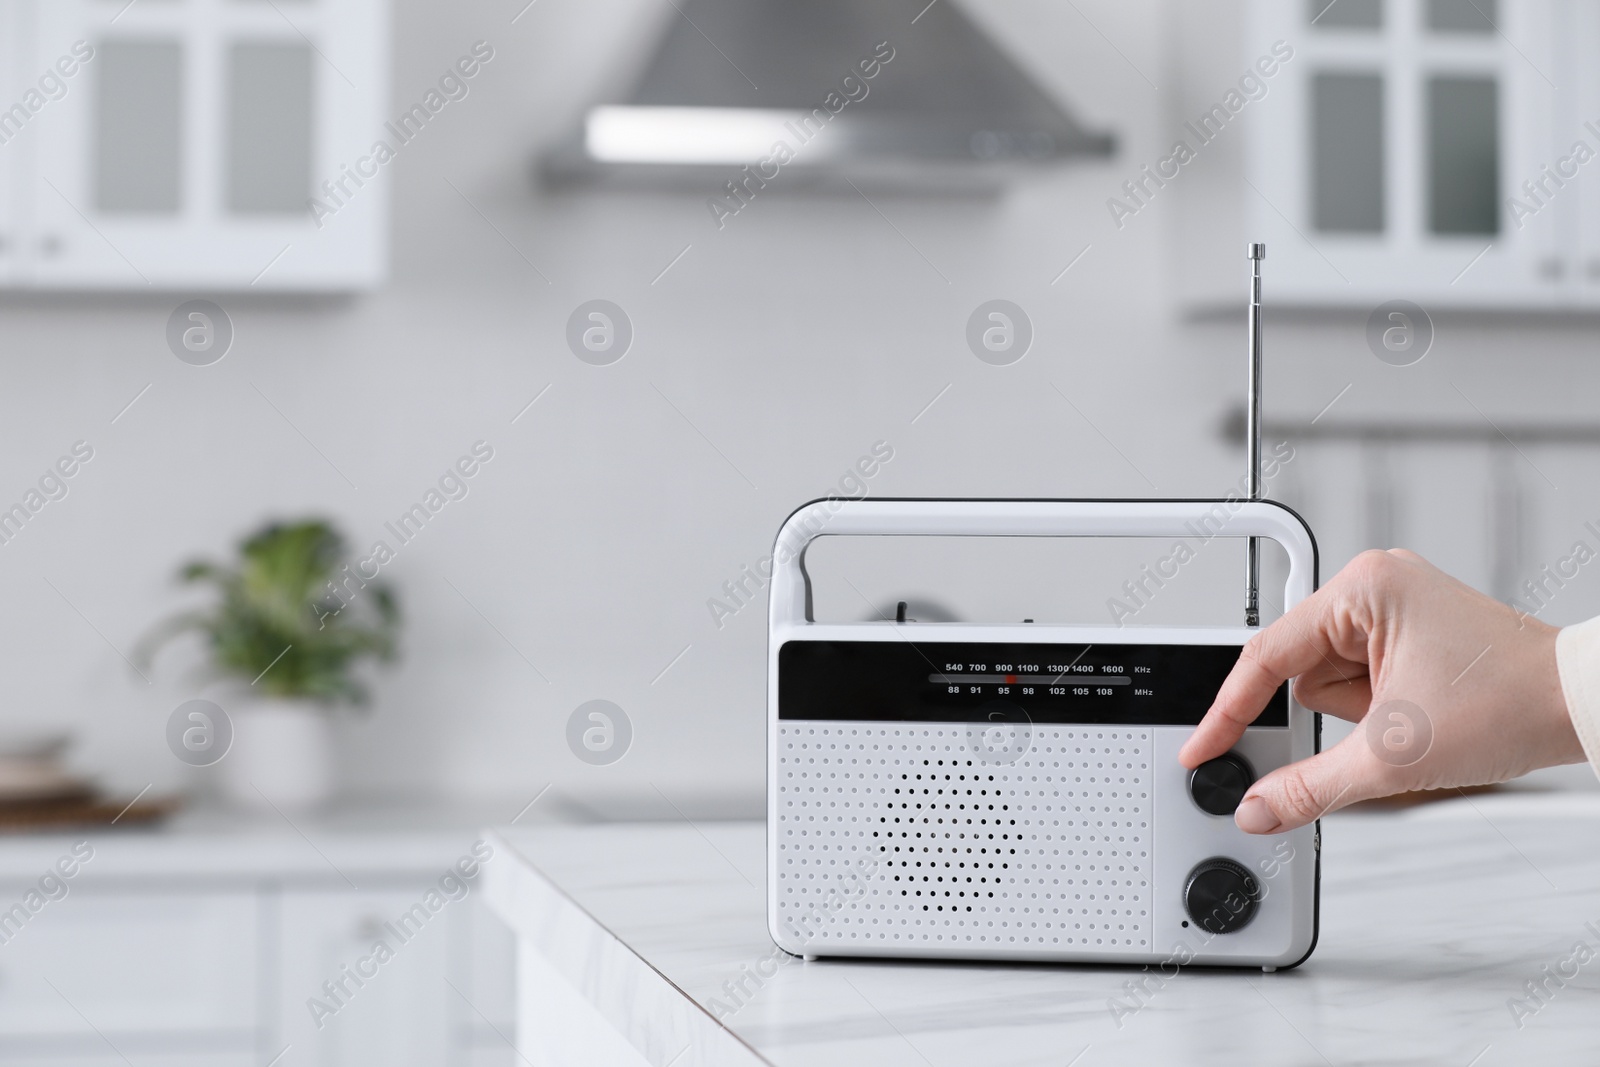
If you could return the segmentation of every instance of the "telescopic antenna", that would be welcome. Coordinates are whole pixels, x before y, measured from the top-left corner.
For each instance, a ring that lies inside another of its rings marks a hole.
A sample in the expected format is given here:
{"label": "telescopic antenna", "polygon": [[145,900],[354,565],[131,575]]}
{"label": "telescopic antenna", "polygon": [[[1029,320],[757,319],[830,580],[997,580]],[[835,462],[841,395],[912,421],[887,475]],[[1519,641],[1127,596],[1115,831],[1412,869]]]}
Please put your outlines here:
{"label": "telescopic antenna", "polygon": [[[1252,501],[1261,499],[1261,438],[1262,306],[1261,263],[1265,256],[1265,244],[1252,242],[1248,247],[1248,257],[1251,263],[1248,327],[1249,362],[1246,436],[1247,440],[1247,496]],[[1248,627],[1260,626],[1259,595],[1260,548],[1259,538],[1251,537],[1247,543],[1248,558],[1245,621]]]}

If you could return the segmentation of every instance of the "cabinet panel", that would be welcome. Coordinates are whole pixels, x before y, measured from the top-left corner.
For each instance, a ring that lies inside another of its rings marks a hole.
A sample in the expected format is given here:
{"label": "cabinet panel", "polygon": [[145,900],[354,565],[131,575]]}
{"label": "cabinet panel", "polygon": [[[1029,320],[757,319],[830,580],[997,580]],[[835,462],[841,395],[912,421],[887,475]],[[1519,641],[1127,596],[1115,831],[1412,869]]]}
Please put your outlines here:
{"label": "cabinet panel", "polygon": [[1427,77],[1425,121],[1427,230],[1432,235],[1463,235],[1497,237],[1500,226],[1500,85],[1490,76],[1433,76]]}
{"label": "cabinet panel", "polygon": [[463,917],[466,901],[448,902],[436,911],[428,910],[425,883],[415,889],[378,892],[296,891],[285,893],[281,901],[282,963],[276,999],[279,1013],[275,1041],[293,1046],[281,1066],[332,1067],[365,1063],[430,1067],[446,1062],[452,1003],[459,999],[445,979],[452,929]]}
{"label": "cabinet panel", "polygon": [[96,61],[88,164],[92,172],[91,197],[82,210],[109,218],[145,215],[177,215],[183,202],[185,43],[175,34],[146,39],[126,38],[101,40]]}
{"label": "cabinet panel", "polygon": [[[76,886],[65,898],[48,904],[15,930],[0,950],[0,1045],[43,1037],[74,1038],[73,1045],[97,1041],[96,1029],[114,1041],[129,1036],[145,1047],[158,1035],[206,1031],[224,1039],[252,1043],[257,1023],[257,903],[250,892],[110,894]],[[0,887],[0,900],[15,901],[28,887]]]}
{"label": "cabinet panel", "polygon": [[313,54],[309,45],[293,42],[245,42],[232,44],[229,50],[226,185],[225,209],[234,214],[304,215],[313,184],[315,113]]}
{"label": "cabinet panel", "polygon": [[19,185],[26,167],[26,139],[23,135],[31,116],[22,103],[26,82],[21,69],[30,52],[26,35],[27,29],[21,0],[0,0],[0,286],[16,282],[21,246],[19,227],[20,206],[18,201]]}
{"label": "cabinet panel", "polygon": [[515,1018],[514,984],[515,968],[515,940],[509,928],[495,916],[481,899],[475,895],[466,911],[462,941],[470,953],[462,969],[472,984],[463,986],[477,1011],[467,1013],[468,1022],[486,1027],[490,1024],[508,1034]]}
{"label": "cabinet panel", "polygon": [[1578,245],[1576,282],[1588,304],[1600,304],[1600,66],[1592,58],[1600,47],[1600,4],[1573,4],[1572,9],[1574,31],[1562,45],[1577,89],[1566,117],[1570,135],[1559,142],[1559,156],[1552,162],[1558,176],[1572,184]]}
{"label": "cabinet panel", "polygon": [[[1563,194],[1527,199],[1527,182],[1541,180],[1576,126],[1573,115],[1575,70],[1568,66],[1564,40],[1572,28],[1568,6],[1548,0],[1500,6],[1501,27],[1528,52],[1527,59],[1509,65],[1501,90],[1502,107],[1499,127],[1503,140],[1500,191],[1500,235],[1495,250],[1483,261],[1500,260],[1468,293],[1490,299],[1504,292],[1526,295],[1530,303],[1553,306],[1569,305],[1581,298],[1572,265],[1577,254],[1577,196]],[[1513,199],[1533,207],[1534,214],[1524,214],[1513,206]]]}
{"label": "cabinet panel", "polygon": [[515,940],[510,930],[476,893],[466,902],[454,938],[451,980],[461,992],[452,996],[454,1042],[470,1064],[509,1063],[517,1059],[511,1043],[515,1038]]}
{"label": "cabinet panel", "polygon": [[1381,233],[1385,227],[1386,196],[1384,174],[1386,132],[1384,118],[1385,81],[1381,74],[1321,71],[1312,77],[1310,87],[1310,172],[1313,227],[1320,232]]}

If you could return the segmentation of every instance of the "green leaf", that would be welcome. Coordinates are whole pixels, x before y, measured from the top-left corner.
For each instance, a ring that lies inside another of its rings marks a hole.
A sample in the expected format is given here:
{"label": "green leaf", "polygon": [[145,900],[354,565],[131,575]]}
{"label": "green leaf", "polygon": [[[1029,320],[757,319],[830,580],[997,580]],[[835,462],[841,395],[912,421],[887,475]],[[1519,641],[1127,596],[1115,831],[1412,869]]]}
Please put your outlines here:
{"label": "green leaf", "polygon": [[184,583],[208,583],[216,589],[218,602],[209,610],[184,612],[155,626],[139,646],[146,664],[158,648],[182,633],[199,632],[206,642],[215,674],[242,680],[271,695],[357,704],[365,699],[365,688],[352,672],[362,659],[395,659],[401,614],[394,593],[384,582],[361,582],[346,567],[344,540],[331,523],[317,518],[290,522],[271,522],[244,539],[234,564],[193,560],[181,566],[177,577]]}

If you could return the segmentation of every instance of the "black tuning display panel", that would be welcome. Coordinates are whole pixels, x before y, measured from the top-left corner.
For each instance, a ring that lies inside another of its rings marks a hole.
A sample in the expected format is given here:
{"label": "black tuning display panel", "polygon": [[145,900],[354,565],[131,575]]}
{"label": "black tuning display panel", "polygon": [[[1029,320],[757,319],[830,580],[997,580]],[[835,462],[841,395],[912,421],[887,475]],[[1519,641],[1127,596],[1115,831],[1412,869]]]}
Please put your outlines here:
{"label": "black tuning display panel", "polygon": [[[778,718],[788,720],[908,722],[967,722],[1026,721],[1035,723],[1192,726],[1198,724],[1240,654],[1239,645],[1179,644],[1104,644],[1088,645],[912,642],[908,640],[844,641],[793,639],[783,645],[778,656]],[[1287,727],[1288,693],[1282,686],[1254,725]]]}

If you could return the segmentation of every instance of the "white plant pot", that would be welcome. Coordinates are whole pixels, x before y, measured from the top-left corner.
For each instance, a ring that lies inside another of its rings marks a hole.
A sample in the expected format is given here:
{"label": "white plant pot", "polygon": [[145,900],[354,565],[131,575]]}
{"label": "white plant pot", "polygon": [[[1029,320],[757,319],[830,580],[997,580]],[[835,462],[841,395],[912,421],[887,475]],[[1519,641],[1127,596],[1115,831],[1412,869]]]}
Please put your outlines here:
{"label": "white plant pot", "polygon": [[332,726],[327,707],[314,701],[281,699],[234,701],[226,708],[233,727],[232,746],[218,767],[224,792],[232,802],[253,809],[307,811],[328,801],[335,786]]}

